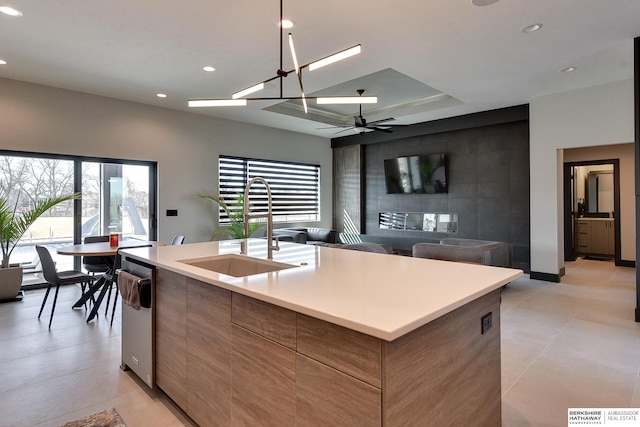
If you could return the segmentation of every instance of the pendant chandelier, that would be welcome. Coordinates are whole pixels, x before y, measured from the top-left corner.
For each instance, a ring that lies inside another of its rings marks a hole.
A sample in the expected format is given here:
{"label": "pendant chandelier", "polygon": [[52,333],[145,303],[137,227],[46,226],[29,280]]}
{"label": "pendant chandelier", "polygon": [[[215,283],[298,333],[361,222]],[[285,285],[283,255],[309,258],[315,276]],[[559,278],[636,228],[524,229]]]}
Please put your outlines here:
{"label": "pendant chandelier", "polygon": [[[350,104],[377,103],[377,96],[343,96],[309,97],[305,95],[302,76],[303,70],[313,71],[319,68],[361,53],[361,45],[358,44],[303,65],[299,65],[292,33],[288,33],[288,40],[289,48],[295,69],[287,71],[283,70],[283,51],[284,35],[283,0],[280,0],[280,19],[279,23],[280,35],[280,57],[279,68],[274,76],[232,94],[231,98],[223,99],[191,99],[187,102],[189,107],[214,107],[237,106],[246,106],[248,101],[255,101],[264,100],[268,101],[281,100],[301,100],[305,113],[309,112],[307,100],[315,100],[317,104]],[[300,89],[300,96],[284,97],[283,92],[283,79],[292,73],[296,74]],[[249,95],[264,89],[266,84],[278,79],[280,83],[280,97],[246,97]]]}

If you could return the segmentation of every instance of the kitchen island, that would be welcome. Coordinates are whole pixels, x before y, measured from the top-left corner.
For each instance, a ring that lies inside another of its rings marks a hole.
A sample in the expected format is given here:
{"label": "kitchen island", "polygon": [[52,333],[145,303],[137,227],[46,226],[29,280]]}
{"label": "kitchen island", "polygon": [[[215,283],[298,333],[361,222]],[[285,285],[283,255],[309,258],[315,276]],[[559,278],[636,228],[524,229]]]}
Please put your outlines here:
{"label": "kitchen island", "polygon": [[[241,253],[239,240],[126,250],[125,255],[157,266],[155,297],[155,383],[199,425],[301,425],[390,426],[401,425],[501,425],[500,358],[500,288],[523,273],[518,270],[286,243],[274,255],[274,261],[290,268],[238,277],[206,269],[207,261]],[[266,240],[247,239],[247,257],[266,259]]]}

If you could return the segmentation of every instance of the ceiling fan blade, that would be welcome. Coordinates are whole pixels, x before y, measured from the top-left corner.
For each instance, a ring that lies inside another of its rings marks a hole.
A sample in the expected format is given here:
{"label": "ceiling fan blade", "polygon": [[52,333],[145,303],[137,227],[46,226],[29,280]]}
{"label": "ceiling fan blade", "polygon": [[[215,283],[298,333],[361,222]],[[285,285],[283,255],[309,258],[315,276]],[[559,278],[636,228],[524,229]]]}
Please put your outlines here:
{"label": "ceiling fan blade", "polygon": [[319,127],[315,129],[328,129],[345,128],[351,128],[354,126],[346,125],[330,125],[332,126],[324,127]]}
{"label": "ceiling fan blade", "polygon": [[368,123],[371,125],[379,124],[390,121],[395,120],[395,118],[388,118],[379,120],[371,121]]}
{"label": "ceiling fan blade", "polygon": [[348,131],[352,129],[356,129],[353,127],[349,127],[347,128],[346,128],[334,133],[334,135],[342,133]]}
{"label": "ceiling fan blade", "polygon": [[389,129],[387,129],[380,127],[374,126],[376,127],[367,127],[368,129],[372,129],[376,131],[379,131],[387,133],[393,133],[393,131]]}

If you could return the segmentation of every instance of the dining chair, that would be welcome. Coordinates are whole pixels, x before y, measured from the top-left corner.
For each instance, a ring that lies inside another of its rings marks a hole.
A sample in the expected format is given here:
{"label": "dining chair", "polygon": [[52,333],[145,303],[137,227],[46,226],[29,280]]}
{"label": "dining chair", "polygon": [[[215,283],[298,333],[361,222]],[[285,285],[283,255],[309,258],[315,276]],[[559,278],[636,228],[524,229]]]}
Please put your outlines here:
{"label": "dining chair", "polygon": [[[83,268],[89,273],[95,274],[96,273],[103,273],[109,270],[109,266],[104,262],[104,257],[96,256],[83,256],[82,259]],[[109,236],[86,236],[84,239],[84,243],[109,242]]]}
{"label": "dining chair", "polygon": [[186,236],[180,235],[175,235],[172,239],[170,245],[179,245],[183,244],[185,237]]}
{"label": "dining chair", "polygon": [[48,249],[43,246],[36,245],[36,249],[42,266],[42,271],[44,278],[47,283],[47,287],[41,307],[38,316],[39,320],[50,292],[52,286],[56,287],[49,323],[49,330],[51,326],[57,300],[60,285],[80,283],[84,290],[84,285],[92,283],[96,279],[92,276],[76,270],[71,270],[59,272],[56,269],[55,264]]}
{"label": "dining chair", "polygon": [[[103,274],[109,271],[110,266],[105,262],[105,257],[95,256],[83,256],[82,261],[83,267],[85,271],[93,276],[95,276],[96,273]],[[86,236],[83,241],[86,243],[109,242],[109,236]],[[85,285],[83,283],[82,288],[83,294],[85,290]],[[91,302],[95,303],[95,299],[93,297]]]}

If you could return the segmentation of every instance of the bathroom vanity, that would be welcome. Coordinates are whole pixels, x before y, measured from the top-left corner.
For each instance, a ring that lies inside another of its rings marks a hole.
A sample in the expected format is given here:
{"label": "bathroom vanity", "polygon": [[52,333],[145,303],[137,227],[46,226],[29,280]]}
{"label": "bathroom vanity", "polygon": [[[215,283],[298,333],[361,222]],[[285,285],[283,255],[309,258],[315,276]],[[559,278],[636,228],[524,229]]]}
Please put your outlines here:
{"label": "bathroom vanity", "polygon": [[240,255],[240,241],[213,242],[127,250],[126,254],[157,267],[155,297],[155,383],[198,425],[351,426],[441,425],[501,425],[500,322],[500,288],[523,274],[518,270],[355,251],[282,242],[272,261],[266,260],[266,240],[247,239],[245,255]]}
{"label": "bathroom vanity", "polygon": [[578,255],[589,255],[614,258],[615,254],[615,224],[613,218],[579,218],[575,220],[576,226],[576,247]]}

